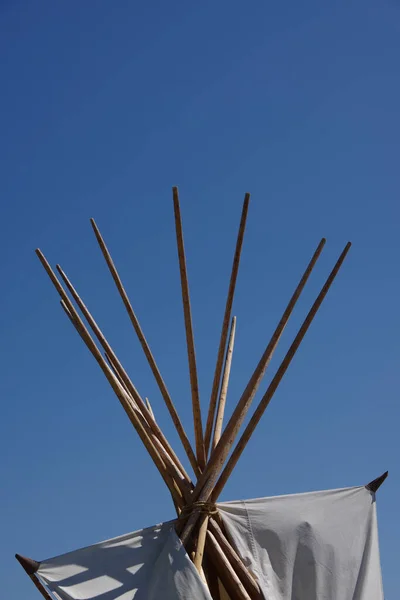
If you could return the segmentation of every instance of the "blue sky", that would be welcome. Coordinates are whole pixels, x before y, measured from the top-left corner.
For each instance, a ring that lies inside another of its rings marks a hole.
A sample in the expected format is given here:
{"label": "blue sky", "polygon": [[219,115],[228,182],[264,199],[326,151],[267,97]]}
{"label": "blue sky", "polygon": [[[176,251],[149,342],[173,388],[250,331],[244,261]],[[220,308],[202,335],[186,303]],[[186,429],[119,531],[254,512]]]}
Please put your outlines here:
{"label": "blue sky", "polygon": [[0,2],[1,93],[0,97],[2,213],[0,239],[2,261],[1,328],[1,515],[0,576],[3,596],[11,600],[39,597],[13,557],[16,551],[39,560],[172,517],[173,507],[162,482],[99,369],[61,311],[58,298],[33,252],[38,245],[53,263],[60,262],[95,315],[142,394],[150,397],[158,420],[180,454],[181,447],[90,229],[89,218],[94,216],[107,241],[185,426],[192,431],[189,387],[170,187],[180,186],[202,404],[207,406],[241,204],[247,190],[252,196],[234,311],[238,320],[228,410],[232,410],[321,236],[329,240],[261,387],[263,391],[336,258],[349,239],[354,243],[345,265],[224,492],[225,500],[365,484],[388,468],[391,476],[378,495],[382,563],[386,598],[398,597],[399,393],[399,207],[400,5],[396,0],[273,2],[28,2]]}

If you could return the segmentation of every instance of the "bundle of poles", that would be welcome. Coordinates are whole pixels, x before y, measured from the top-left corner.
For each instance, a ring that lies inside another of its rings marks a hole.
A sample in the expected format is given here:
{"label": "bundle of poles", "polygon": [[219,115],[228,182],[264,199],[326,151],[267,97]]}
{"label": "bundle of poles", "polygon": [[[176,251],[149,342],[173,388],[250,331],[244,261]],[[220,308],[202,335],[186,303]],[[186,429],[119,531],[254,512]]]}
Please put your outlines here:
{"label": "bundle of poles", "polygon": [[[323,238],[318,245],[283,313],[250,379],[225,426],[224,416],[235,336],[236,318],[231,316],[250,198],[249,194],[245,195],[235,249],[205,427],[202,420],[187,270],[178,189],[173,187],[173,200],[184,318],[191,389],[195,443],[193,447],[184,428],[110,253],[94,220],[90,221],[100,248],[161,393],[194,474],[192,478],[162,432],[147,398],[143,399],[74,286],[61,267],[57,265],[58,276],[39,249],[36,253],[59,295],[63,310],[99,365],[156,466],[170,493],[177,513],[176,531],[214,599],[220,600],[219,579],[232,600],[262,599],[262,595],[256,580],[230,543],[219,514],[216,502],[272,398],[341,267],[352,244],[347,243],[314,302],[237,443],[236,439],[287,323],[326,242]],[[44,597],[49,600],[51,596],[34,575],[34,565],[19,557]]]}

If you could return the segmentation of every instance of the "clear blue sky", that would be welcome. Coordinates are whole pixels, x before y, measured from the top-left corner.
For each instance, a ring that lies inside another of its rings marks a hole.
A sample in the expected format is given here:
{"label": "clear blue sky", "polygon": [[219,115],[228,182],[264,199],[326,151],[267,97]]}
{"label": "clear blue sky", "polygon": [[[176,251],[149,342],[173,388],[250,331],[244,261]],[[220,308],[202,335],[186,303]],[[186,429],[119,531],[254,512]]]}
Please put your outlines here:
{"label": "clear blue sky", "polygon": [[61,311],[58,298],[33,252],[39,245],[52,263],[61,262],[119,353],[141,393],[151,399],[157,418],[180,453],[179,443],[91,232],[89,217],[95,217],[111,249],[155,355],[188,430],[192,425],[170,186],[180,185],[203,407],[208,400],[236,232],[244,193],[250,190],[252,198],[234,312],[239,320],[228,405],[231,410],[247,381],[301,273],[322,235],[329,241],[270,368],[272,374],[334,261],[349,238],[354,244],[347,261],[222,497],[252,497],[365,484],[388,468],[391,476],[378,495],[382,561],[386,598],[398,598],[399,480],[399,266],[400,4],[395,0],[273,2],[35,2],[3,0],[0,5],[1,233],[2,260],[1,329],[1,514],[0,577],[3,597],[12,600],[39,596],[12,556],[17,551],[39,560],[172,517],[173,509],[162,482],[99,369]]}

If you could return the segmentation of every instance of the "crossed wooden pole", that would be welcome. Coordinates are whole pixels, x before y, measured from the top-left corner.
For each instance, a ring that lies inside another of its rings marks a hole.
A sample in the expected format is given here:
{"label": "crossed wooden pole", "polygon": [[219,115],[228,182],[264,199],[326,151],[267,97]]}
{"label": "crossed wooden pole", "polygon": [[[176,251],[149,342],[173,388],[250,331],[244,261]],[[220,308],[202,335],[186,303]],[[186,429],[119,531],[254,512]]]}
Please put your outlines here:
{"label": "crossed wooden pole", "polygon": [[[117,356],[71,281],[61,267],[57,264],[58,277],[40,250],[35,251],[60,297],[61,307],[99,365],[156,466],[170,493],[177,513],[176,530],[210,592],[214,600],[219,600],[219,591],[215,582],[219,579],[233,600],[261,600],[262,596],[258,584],[229,541],[217,509],[216,502],[280,383],[339,271],[350,248],[350,242],[346,245],[329,275],[236,445],[235,441],[288,321],[324,247],[326,240],[321,240],[304,272],[227,424],[223,426],[236,329],[236,317],[231,316],[250,199],[250,194],[245,195],[237,238],[225,307],[205,428],[203,429],[187,269],[178,189],[173,187],[173,202],[191,390],[195,445],[193,449],[110,253],[95,222],[91,219],[93,230],[107,265],[175,427],[195,477],[193,481],[180,459],[169,443],[156,420],[148,399],[143,400]],[[46,600],[52,600],[51,595],[36,574],[41,563],[16,555],[20,563]],[[386,477],[386,473],[366,486],[374,494]]]}

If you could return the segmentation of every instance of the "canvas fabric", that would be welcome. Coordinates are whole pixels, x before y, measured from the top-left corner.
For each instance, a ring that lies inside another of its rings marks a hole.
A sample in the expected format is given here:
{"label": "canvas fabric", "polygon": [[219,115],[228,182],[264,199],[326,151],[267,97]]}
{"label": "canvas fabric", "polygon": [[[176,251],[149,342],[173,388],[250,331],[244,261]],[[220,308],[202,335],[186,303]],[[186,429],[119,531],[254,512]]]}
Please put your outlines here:
{"label": "canvas fabric", "polygon": [[383,600],[383,594],[379,551],[375,495],[363,487],[352,488],[224,503],[218,505],[223,520],[231,540],[247,566],[256,576],[267,600]]}
{"label": "canvas fabric", "polygon": [[213,600],[174,530],[173,521],[142,530],[109,540],[42,562],[37,574],[55,597],[61,600],[187,600],[191,598],[198,600]]}
{"label": "canvas fabric", "polygon": [[[218,504],[228,535],[247,566],[255,574],[266,600],[383,600],[375,500],[374,494],[362,487],[232,502]],[[41,562],[37,575],[59,600],[211,600],[211,596],[174,531],[174,521],[109,540]]]}

